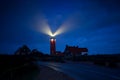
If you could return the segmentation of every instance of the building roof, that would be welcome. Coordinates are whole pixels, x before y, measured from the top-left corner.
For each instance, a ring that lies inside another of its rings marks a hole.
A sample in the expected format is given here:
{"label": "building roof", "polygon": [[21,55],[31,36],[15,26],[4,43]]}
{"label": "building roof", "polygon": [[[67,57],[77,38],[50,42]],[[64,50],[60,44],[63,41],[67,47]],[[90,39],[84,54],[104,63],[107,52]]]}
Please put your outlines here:
{"label": "building roof", "polygon": [[77,46],[70,46],[66,45],[65,51],[67,51],[73,53],[79,53],[84,52],[88,52],[88,49],[86,48],[80,48]]}

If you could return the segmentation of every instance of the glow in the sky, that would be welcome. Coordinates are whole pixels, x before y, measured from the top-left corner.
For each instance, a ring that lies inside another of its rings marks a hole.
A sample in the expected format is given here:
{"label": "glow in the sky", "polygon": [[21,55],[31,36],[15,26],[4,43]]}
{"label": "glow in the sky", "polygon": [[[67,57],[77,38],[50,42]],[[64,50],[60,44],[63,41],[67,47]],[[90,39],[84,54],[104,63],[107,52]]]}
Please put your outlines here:
{"label": "glow in the sky", "polygon": [[35,24],[38,24],[33,26],[36,26],[36,30],[39,32],[41,32],[52,37],[56,36],[57,35],[63,33],[61,32],[65,30],[62,29],[58,29],[55,33],[52,33],[52,30],[51,30],[49,25],[48,24],[47,20],[42,16],[43,17],[40,16],[39,18],[38,15],[36,21],[35,19]]}
{"label": "glow in the sky", "polygon": [[53,33],[52,32],[49,25],[48,24],[47,18],[46,20],[43,16],[41,17],[42,16],[38,17],[37,18],[37,29],[38,31],[43,33],[52,37],[54,37],[69,30],[73,30],[71,29],[75,28],[76,22],[77,22],[76,19],[78,19],[74,16],[73,18],[73,16],[68,18],[69,19],[66,19],[60,27]]}
{"label": "glow in the sky", "polygon": [[63,22],[63,24],[58,28],[54,34],[55,36],[68,31],[71,30],[76,29],[78,27],[76,25],[79,23],[78,20],[79,22],[78,17],[80,15],[75,14],[74,15],[73,14],[71,18],[71,16]]}
{"label": "glow in the sky", "polygon": [[54,36],[51,30],[49,25],[48,25],[47,21],[43,16],[39,16],[38,18],[38,15],[36,19],[35,20],[35,24],[37,25],[34,25],[37,31],[40,32],[44,33],[45,34],[50,36]]}

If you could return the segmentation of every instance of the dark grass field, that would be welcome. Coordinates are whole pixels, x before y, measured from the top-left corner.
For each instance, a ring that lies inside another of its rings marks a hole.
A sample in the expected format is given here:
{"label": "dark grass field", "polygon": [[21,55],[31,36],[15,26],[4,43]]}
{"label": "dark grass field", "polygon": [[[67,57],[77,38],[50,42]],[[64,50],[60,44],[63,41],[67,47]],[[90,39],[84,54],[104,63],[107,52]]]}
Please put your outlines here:
{"label": "dark grass field", "polygon": [[33,80],[33,78],[37,75],[35,74],[39,73],[39,70],[36,64],[35,64],[30,60],[24,56],[17,56],[5,55],[1,55],[0,58],[0,80]]}
{"label": "dark grass field", "polygon": [[[27,56],[23,56],[7,55],[1,55],[0,58],[0,80],[73,80],[72,78],[64,74],[54,70],[48,67],[47,67],[33,63],[33,59],[32,59]],[[54,59],[52,56],[53,59],[51,60],[50,58],[50,62],[51,61],[54,61]],[[56,57],[55,59],[58,63],[60,61],[56,60]],[[49,61],[48,59],[47,61],[49,62]]]}
{"label": "dark grass field", "polygon": [[[49,68],[44,69],[42,66],[42,69],[44,70],[41,70],[40,65],[39,67],[38,65],[32,62],[37,60],[34,59],[30,57],[32,56],[26,55],[28,56],[14,55],[0,55],[0,80],[39,80],[37,79],[36,79],[40,73],[40,70],[41,71],[44,71],[42,72],[41,73],[41,74],[45,73],[45,75],[47,71],[48,74],[48,71],[49,71],[49,74],[51,74],[51,72],[54,72],[51,70],[45,71]],[[92,56],[87,56],[73,57],[69,59],[72,60],[76,62],[77,61],[81,62],[82,61],[87,61],[85,62],[89,61],[92,62],[97,65],[101,65],[105,66],[108,65],[106,66],[115,68],[120,66],[116,65],[118,63],[120,63],[120,55],[94,55]],[[47,62],[45,61],[52,62],[64,62],[63,58],[56,56],[42,56],[44,57],[39,57],[41,58],[36,61],[43,61]]]}

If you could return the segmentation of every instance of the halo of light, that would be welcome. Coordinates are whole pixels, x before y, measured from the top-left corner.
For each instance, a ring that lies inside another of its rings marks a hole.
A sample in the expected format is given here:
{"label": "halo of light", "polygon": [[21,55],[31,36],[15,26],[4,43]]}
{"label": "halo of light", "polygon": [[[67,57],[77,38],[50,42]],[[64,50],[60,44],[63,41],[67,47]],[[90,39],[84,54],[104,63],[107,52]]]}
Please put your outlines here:
{"label": "halo of light", "polygon": [[71,16],[68,18],[66,20],[55,32],[56,33],[52,33],[52,32],[49,25],[48,24],[47,20],[43,17],[45,16],[40,16],[36,18],[38,19],[37,22],[37,29],[38,31],[43,33],[52,37],[54,37],[69,30],[73,30],[71,29],[75,28],[75,25],[77,21],[77,17],[75,16]]}
{"label": "halo of light", "polygon": [[42,16],[37,16],[35,24],[36,24],[35,27],[37,31],[50,36],[54,36],[51,30],[49,25],[48,24],[46,19]]}

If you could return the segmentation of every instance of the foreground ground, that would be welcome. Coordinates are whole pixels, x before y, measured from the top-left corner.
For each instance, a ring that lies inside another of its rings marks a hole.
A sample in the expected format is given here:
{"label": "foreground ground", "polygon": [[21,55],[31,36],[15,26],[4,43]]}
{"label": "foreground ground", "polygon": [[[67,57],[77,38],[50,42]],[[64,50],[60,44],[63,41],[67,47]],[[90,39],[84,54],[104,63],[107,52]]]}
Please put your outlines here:
{"label": "foreground ground", "polygon": [[99,66],[91,64],[78,62],[71,62],[63,63],[47,62],[38,62],[39,65],[44,65],[49,67],[57,71],[62,72],[68,75],[69,76],[70,76],[76,80],[120,80],[120,68],[111,68],[103,66]]}
{"label": "foreground ground", "polygon": [[[60,58],[58,60],[58,57],[54,60],[58,62],[51,61],[47,60],[50,62],[35,61],[32,56],[26,56],[8,55],[1,55],[0,58],[0,80],[120,80],[120,68],[114,67],[116,66],[111,66],[111,68],[106,66],[99,66],[92,64],[77,62],[72,62],[68,61],[65,63],[60,63],[63,62]],[[53,56],[52,59],[53,61]],[[112,63],[114,63],[113,61]],[[46,61],[46,58],[45,59]]]}
{"label": "foreground ground", "polygon": [[61,72],[55,70],[51,68],[44,66],[39,66],[40,68],[40,72],[36,78],[36,80],[74,80],[74,79]]}
{"label": "foreground ground", "polygon": [[35,64],[29,63],[30,64],[25,64],[19,67],[18,66],[18,70],[17,68],[6,71],[2,74],[0,76],[0,80],[75,80],[61,72],[55,70],[45,66],[39,65],[39,66]]}

